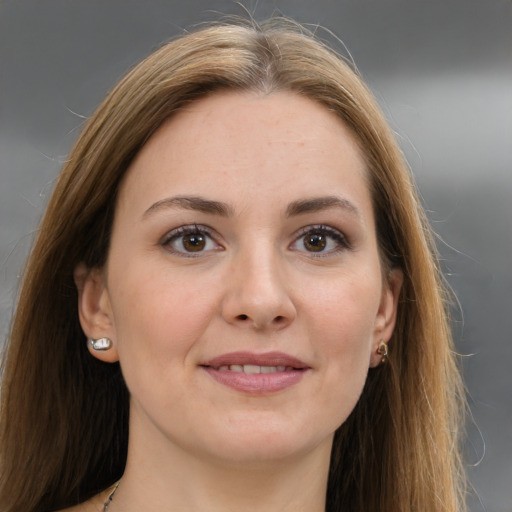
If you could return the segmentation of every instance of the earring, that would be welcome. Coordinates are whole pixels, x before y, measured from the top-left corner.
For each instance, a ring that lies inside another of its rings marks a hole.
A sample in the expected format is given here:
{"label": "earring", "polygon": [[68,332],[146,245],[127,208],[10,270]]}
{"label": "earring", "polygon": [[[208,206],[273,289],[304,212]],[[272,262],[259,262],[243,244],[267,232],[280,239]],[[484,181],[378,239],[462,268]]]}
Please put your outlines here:
{"label": "earring", "polygon": [[112,346],[112,342],[109,338],[105,337],[101,337],[103,338],[95,339],[88,339],[88,346],[92,349],[96,351],[105,351],[109,350]]}
{"label": "earring", "polygon": [[377,349],[377,354],[378,354],[383,357],[382,358],[381,362],[384,363],[387,361],[388,353],[388,346],[386,342],[382,341],[381,341]]}

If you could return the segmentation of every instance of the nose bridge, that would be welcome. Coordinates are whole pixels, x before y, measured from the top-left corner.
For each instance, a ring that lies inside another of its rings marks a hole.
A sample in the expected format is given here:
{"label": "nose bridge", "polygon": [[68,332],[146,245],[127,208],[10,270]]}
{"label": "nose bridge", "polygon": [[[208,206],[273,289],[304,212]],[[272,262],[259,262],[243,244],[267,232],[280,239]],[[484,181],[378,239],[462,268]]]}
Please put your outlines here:
{"label": "nose bridge", "polygon": [[223,313],[226,320],[232,323],[243,324],[258,329],[283,327],[292,321],[296,314],[294,305],[287,286],[284,273],[284,263],[277,248],[268,238],[260,237],[260,239],[244,244],[232,259],[223,307]]}

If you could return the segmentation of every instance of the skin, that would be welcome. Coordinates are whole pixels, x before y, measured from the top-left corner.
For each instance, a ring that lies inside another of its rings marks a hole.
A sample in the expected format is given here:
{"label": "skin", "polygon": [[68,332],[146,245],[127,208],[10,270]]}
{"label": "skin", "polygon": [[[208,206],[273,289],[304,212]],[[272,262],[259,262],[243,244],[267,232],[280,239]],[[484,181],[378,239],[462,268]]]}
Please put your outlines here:
{"label": "skin", "polygon": [[[334,431],[345,421],[359,399],[369,368],[379,364],[378,344],[391,338],[402,277],[397,270],[383,276],[376,238],[374,217],[364,161],[351,133],[333,113],[308,99],[286,92],[269,94],[223,92],[198,100],[164,124],[137,155],[120,188],[107,264],[104,269],[77,268],[75,277],[79,293],[79,312],[83,330],[89,338],[110,337],[114,343],[110,351],[90,353],[106,362],[120,361],[131,396],[129,453],[126,471],[109,512],[180,510],[184,511],[250,510],[319,512],[324,510],[329,458]],[[309,367],[296,384],[275,392],[251,394],[218,383],[200,366],[215,356],[241,350],[257,353],[280,351],[298,358]],[[200,211],[196,203],[168,198],[199,197],[224,204],[225,212]],[[176,229],[191,225],[206,244],[191,252],[190,237],[185,240]],[[97,510],[104,495],[72,510]],[[314,203],[304,201],[327,197],[332,199]],[[308,242],[312,235],[320,250]]]}

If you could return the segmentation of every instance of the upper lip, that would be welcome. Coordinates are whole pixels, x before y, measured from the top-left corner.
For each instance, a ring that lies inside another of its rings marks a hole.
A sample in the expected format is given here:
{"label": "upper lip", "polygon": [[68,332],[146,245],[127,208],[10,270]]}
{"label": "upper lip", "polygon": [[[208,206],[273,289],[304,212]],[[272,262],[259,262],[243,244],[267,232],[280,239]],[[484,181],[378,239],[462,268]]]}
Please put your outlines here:
{"label": "upper lip", "polygon": [[288,354],[281,352],[254,353],[246,351],[238,351],[224,354],[213,358],[201,364],[201,366],[206,366],[216,368],[223,366],[238,365],[273,366],[284,366],[299,369],[308,369],[309,365],[297,358]]}

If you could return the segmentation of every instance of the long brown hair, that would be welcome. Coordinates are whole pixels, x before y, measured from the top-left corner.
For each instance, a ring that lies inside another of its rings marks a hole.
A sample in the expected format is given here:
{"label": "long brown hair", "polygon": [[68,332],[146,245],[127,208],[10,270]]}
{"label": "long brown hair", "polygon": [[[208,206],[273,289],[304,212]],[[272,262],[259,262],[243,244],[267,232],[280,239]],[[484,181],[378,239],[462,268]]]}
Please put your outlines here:
{"label": "long brown hair", "polygon": [[295,91],[335,112],[354,134],[366,159],[377,225],[377,235],[385,272],[396,266],[405,273],[388,364],[370,371],[363,394],[348,420],[337,430],[332,452],[327,498],[327,511],[438,512],[463,510],[463,475],[459,449],[463,389],[455,361],[447,315],[447,295],[438,264],[433,239],[400,150],[372,94],[349,64],[303,29],[286,20],[273,20],[258,27],[251,23],[230,23],[204,28],[166,44],[138,65],[114,88],[87,123],[64,166],[46,212],[26,268],[3,367],[0,437],[1,449],[0,484],[0,509],[4,512],[42,512],[78,503],[107,487],[122,475],[127,453],[129,397],[118,364],[104,364],[89,355],[77,315],[77,292],[73,279],[74,268],[83,261],[89,268],[100,267],[106,262],[117,191],[130,162],[159,126],[184,105],[215,90]]}

